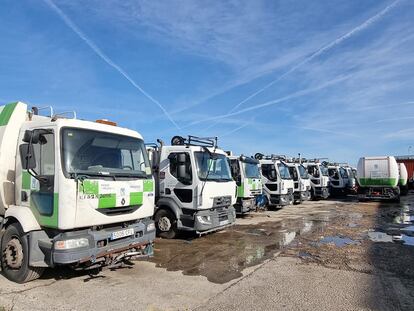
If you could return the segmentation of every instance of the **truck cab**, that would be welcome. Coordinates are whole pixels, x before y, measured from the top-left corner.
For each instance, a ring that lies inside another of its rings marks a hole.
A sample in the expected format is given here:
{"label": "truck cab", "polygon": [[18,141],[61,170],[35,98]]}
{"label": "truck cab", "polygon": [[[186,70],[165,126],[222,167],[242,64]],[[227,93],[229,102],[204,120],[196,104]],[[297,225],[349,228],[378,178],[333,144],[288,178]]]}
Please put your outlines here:
{"label": "truck cab", "polygon": [[311,196],[311,191],[310,178],[305,167],[300,163],[300,159],[292,159],[285,164],[288,166],[290,174],[293,180],[294,184],[294,204],[300,204],[301,202],[309,200]]}
{"label": "truck cab", "polygon": [[267,200],[267,205],[270,207],[281,207],[293,204],[294,198],[293,194],[294,190],[294,183],[289,171],[289,169],[285,162],[284,163],[285,158],[275,155],[267,156],[257,153],[254,157],[259,160],[260,166],[261,176],[263,187],[263,192],[266,196]]}
{"label": "truck cab", "polygon": [[103,120],[92,122],[69,118],[64,118],[60,115],[40,116],[37,108],[28,113],[26,104],[18,102],[1,107],[0,118],[3,122],[0,127],[0,159],[2,163],[0,178],[3,185],[0,192],[0,223],[4,232],[1,242],[1,266],[6,277],[16,282],[23,283],[39,277],[45,267],[68,265],[76,269],[98,268],[107,265],[115,266],[128,258],[153,255],[152,244],[155,237],[155,227],[152,218],[154,210],[154,183],[142,136],[135,131],[108,124]]}
{"label": "truck cab", "polygon": [[311,198],[315,200],[318,199],[325,199],[329,197],[329,179],[328,170],[326,166],[320,163],[318,159],[312,160],[306,160],[305,158],[303,164],[307,171],[310,177],[311,191]]}
{"label": "truck cab", "polygon": [[262,183],[259,168],[259,161],[255,159],[241,155],[242,156],[233,156],[229,151],[229,162],[233,179],[236,181],[237,187],[237,200],[235,206],[236,214],[243,215],[256,208],[256,197],[262,194]]}
{"label": "truck cab", "polygon": [[337,163],[328,163],[326,165],[328,169],[329,178],[330,184],[330,194],[333,195],[343,195],[348,193],[348,189],[350,177],[348,172],[344,167]]}
{"label": "truck cab", "polygon": [[164,145],[160,139],[157,144],[153,144],[146,147],[150,156],[156,184],[156,211],[154,217],[158,235],[164,238],[175,238],[179,231],[189,231],[201,234],[222,229],[231,225],[235,222],[236,214],[233,206],[236,202],[236,194],[237,190],[236,183],[232,177],[226,153],[217,146],[217,138],[201,138],[193,136],[186,138],[174,136],[170,145]]}

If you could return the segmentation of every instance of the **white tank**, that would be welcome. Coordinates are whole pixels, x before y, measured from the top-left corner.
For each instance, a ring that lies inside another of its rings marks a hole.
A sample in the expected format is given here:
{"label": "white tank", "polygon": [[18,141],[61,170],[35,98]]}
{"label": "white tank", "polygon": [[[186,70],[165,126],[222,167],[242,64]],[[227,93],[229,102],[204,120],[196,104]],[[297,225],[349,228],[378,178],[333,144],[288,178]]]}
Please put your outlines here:
{"label": "white tank", "polygon": [[398,163],[399,169],[399,185],[401,186],[405,186],[407,183],[408,177],[408,173],[406,167],[404,163]]}
{"label": "white tank", "polygon": [[4,106],[0,106],[0,216],[4,214],[9,205],[15,204],[15,191],[14,187],[15,179],[15,161],[16,161],[18,137],[21,126],[26,119],[27,115],[27,105],[20,102],[12,103]]}
{"label": "white tank", "polygon": [[399,169],[398,164],[393,156],[380,156],[376,157],[364,157],[360,158],[358,163],[357,170],[357,177],[360,187],[395,187],[398,185],[399,177]]}

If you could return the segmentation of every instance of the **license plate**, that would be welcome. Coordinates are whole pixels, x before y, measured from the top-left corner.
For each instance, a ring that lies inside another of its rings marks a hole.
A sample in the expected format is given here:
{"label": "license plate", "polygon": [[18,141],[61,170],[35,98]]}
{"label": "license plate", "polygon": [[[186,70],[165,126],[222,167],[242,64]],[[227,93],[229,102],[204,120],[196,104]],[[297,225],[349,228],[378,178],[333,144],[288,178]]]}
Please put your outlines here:
{"label": "license plate", "polygon": [[222,220],[224,221],[220,221],[219,224],[220,225],[225,225],[229,223],[229,220]]}
{"label": "license plate", "polygon": [[134,229],[130,228],[131,229],[126,229],[114,232],[112,232],[111,236],[111,240],[113,240],[129,236],[134,235]]}

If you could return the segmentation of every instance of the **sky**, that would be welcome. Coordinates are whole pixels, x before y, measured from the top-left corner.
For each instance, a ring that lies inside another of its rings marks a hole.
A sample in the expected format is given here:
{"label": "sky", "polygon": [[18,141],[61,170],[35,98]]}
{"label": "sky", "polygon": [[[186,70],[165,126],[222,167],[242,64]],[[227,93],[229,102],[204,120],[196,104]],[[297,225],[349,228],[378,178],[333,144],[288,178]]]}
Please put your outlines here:
{"label": "sky", "polygon": [[205,1],[173,0],[168,1],[104,0],[0,0],[0,104],[19,100],[35,106],[52,105],[55,112],[76,110],[78,118],[89,120],[105,118],[141,133],[147,143],[160,138],[169,143],[173,135],[218,136],[220,147],[236,154],[252,155],[257,152],[296,156],[299,152],[305,157],[328,157],[331,161],[355,163],[360,156],[385,155],[404,155],[414,151],[414,0],[360,0],[230,1],[219,0]]}

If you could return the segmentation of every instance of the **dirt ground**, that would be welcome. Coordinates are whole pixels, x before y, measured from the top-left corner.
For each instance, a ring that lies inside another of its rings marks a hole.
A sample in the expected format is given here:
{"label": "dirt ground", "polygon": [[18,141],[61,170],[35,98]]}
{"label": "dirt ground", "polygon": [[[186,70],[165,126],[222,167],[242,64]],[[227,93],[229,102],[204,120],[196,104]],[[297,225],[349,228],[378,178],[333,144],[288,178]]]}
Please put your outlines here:
{"label": "dirt ground", "polygon": [[186,236],[176,240],[156,240],[154,257],[148,261],[138,261],[124,269],[106,270],[97,275],[90,275],[63,268],[48,270],[41,279],[23,285],[13,284],[0,275],[0,310],[89,310],[93,309],[132,310],[254,310],[414,310],[414,193],[402,198],[401,204],[379,202],[359,203],[351,196],[339,199],[304,203],[275,211],[257,212],[237,220],[237,225],[222,231],[200,237]]}

